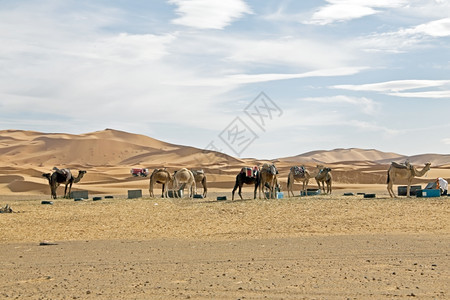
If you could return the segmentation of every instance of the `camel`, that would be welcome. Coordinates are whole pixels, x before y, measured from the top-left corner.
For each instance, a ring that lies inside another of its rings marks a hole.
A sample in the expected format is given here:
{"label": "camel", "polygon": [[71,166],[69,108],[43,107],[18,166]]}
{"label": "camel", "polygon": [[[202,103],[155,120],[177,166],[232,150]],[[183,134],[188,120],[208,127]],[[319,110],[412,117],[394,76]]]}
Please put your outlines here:
{"label": "camel", "polygon": [[178,198],[178,193],[179,189],[184,190],[185,185],[188,189],[189,193],[189,198],[193,198],[194,194],[196,194],[196,187],[195,178],[192,172],[186,168],[182,168],[174,173],[173,178],[174,176],[173,192],[174,196]]}
{"label": "camel", "polygon": [[200,184],[201,182],[203,189],[203,197],[206,198],[207,192],[207,180],[206,175],[203,170],[191,170],[194,176],[196,184]]}
{"label": "camel", "polygon": [[[326,193],[327,193],[331,194],[332,190],[332,180],[331,169],[327,167],[317,166],[319,169],[319,171],[315,178],[319,188],[319,191],[321,188],[325,194],[325,182],[327,187]],[[322,184],[322,189],[321,186],[321,182]]]}
{"label": "camel", "polygon": [[394,181],[401,179],[407,180],[407,197],[410,197],[410,188],[412,181],[414,177],[420,177],[424,175],[429,171],[431,167],[431,163],[427,162],[423,168],[419,171],[413,166],[408,163],[403,164],[399,164],[392,162],[388,170],[387,177],[387,189],[391,197],[398,197],[394,194],[393,187]]}
{"label": "camel", "polygon": [[165,169],[155,169],[152,173],[150,177],[149,188],[150,197],[154,197],[153,188],[155,183],[162,184],[162,193],[161,197],[163,198],[167,198],[168,196],[168,187],[167,185],[173,181],[173,178],[171,174],[164,168]]}
{"label": "camel", "polygon": [[[277,176],[278,172],[274,164],[272,164],[264,163],[261,169],[260,176],[261,178],[259,188],[259,197],[261,200],[261,190],[265,187],[267,182],[269,185],[269,195],[274,195],[274,188],[276,187],[277,183]],[[264,198],[268,200],[266,193],[264,193]]]}
{"label": "camel", "polygon": [[303,189],[302,189],[306,196],[306,188],[308,184],[309,180],[311,176],[308,170],[302,166],[300,167],[294,166],[290,168],[290,172],[288,176],[287,185],[288,193],[288,197],[289,197],[291,192],[293,197],[295,195],[294,194],[292,190],[293,186],[296,181],[301,181],[303,184]]}
{"label": "camel", "polygon": [[[52,173],[45,173],[41,175],[48,179],[51,191],[51,196],[53,199],[57,199],[56,192],[57,189],[60,184],[65,184],[64,198],[68,198],[71,192],[71,188],[73,183],[78,183],[83,177],[86,172],[87,171],[81,170],[78,173],[78,177],[74,178],[70,170],[71,169],[59,169],[55,167],[53,168],[54,172]],[[69,187],[68,194],[67,192],[68,186]]]}
{"label": "camel", "polygon": [[[235,185],[232,191],[232,200],[234,200],[234,196],[236,189],[238,189],[239,187],[238,194],[240,196],[241,200],[243,200],[242,193],[241,195],[242,188],[244,184],[254,184],[254,199],[256,199],[256,194],[258,187],[260,183],[260,173],[258,168],[254,167],[253,169],[244,167],[236,177],[236,180]],[[247,170],[249,170],[249,174],[247,174]],[[247,175],[252,174],[249,176]]]}

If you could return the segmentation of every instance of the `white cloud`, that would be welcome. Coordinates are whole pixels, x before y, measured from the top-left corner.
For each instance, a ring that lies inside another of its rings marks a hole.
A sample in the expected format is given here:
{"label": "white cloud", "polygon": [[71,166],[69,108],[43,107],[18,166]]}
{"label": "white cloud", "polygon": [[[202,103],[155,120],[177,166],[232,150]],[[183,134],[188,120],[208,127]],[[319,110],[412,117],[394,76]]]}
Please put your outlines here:
{"label": "white cloud", "polygon": [[359,18],[379,13],[381,11],[374,8],[384,9],[382,8],[393,8],[405,5],[409,1],[403,0],[381,0],[379,1],[375,0],[326,0],[329,4],[318,9],[312,16],[309,21],[304,23],[319,25],[325,25],[336,22],[341,22]]}
{"label": "white cloud", "polygon": [[436,39],[450,36],[450,18],[445,18],[432,21],[408,28],[403,28],[396,31],[389,32],[377,33],[358,39],[354,42],[355,46],[364,49],[369,52],[383,51],[385,52],[402,53],[414,48],[429,46],[433,46],[432,41]]}
{"label": "white cloud", "polygon": [[282,80],[306,78],[317,77],[324,77],[345,76],[357,74],[365,67],[346,67],[348,68],[325,69],[321,69],[309,72],[292,74],[280,74],[282,73],[274,74],[237,74],[214,78],[199,78],[192,80],[185,80],[176,84],[191,86],[235,86],[245,84]]}
{"label": "white cloud", "polygon": [[450,36],[450,18],[445,18],[443,19],[437,20],[422,24],[412,28],[399,31],[398,35],[410,35],[421,34],[428,35],[434,37],[443,37]]}
{"label": "white cloud", "polygon": [[[332,86],[332,88],[356,91],[371,91],[383,93],[388,95],[400,97],[421,98],[432,98],[436,99],[443,98],[450,98],[450,80],[400,80],[396,81],[391,81],[378,83],[358,85],[338,85]],[[420,91],[402,92],[404,91],[428,88],[439,88],[442,90]]]}
{"label": "white cloud", "polygon": [[379,109],[379,104],[374,101],[370,99],[363,97],[351,97],[343,95],[337,95],[339,96],[323,97],[317,97],[303,98],[302,101],[315,102],[319,103],[334,104],[347,104],[358,107],[360,110],[366,114],[372,115],[376,113]]}
{"label": "white cloud", "polygon": [[173,23],[190,27],[205,29],[222,29],[235,20],[240,18],[245,14],[251,14],[252,12],[249,6],[243,0],[225,0],[227,1],[219,0],[169,0],[169,2],[178,6],[176,10],[180,17],[172,21]]}
{"label": "white cloud", "polygon": [[450,85],[450,80],[398,80],[394,81],[390,81],[377,83],[357,85],[338,85],[332,86],[332,88],[341,89],[351,90],[356,91],[365,91],[388,92],[397,92],[407,90],[418,89],[423,88],[438,87],[448,85]]}
{"label": "white cloud", "polygon": [[444,144],[449,145],[450,145],[450,138],[445,138],[441,140]]}
{"label": "white cloud", "polygon": [[419,92],[399,93],[389,93],[389,95],[394,96],[400,97],[417,98],[424,98],[445,99],[450,99],[450,90],[446,90],[448,91],[433,91]]}

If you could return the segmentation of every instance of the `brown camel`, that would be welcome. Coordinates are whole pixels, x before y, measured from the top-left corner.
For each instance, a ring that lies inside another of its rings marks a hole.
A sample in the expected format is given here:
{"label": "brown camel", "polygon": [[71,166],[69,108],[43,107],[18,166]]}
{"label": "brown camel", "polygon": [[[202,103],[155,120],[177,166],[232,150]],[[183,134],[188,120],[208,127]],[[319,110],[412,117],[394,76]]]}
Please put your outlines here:
{"label": "brown camel", "polygon": [[188,187],[187,188],[189,192],[189,198],[193,198],[194,194],[196,194],[196,187],[195,178],[192,172],[186,168],[182,168],[174,173],[173,178],[174,176],[173,193],[177,198],[179,189],[184,190],[184,187]]}
{"label": "brown camel", "polygon": [[206,175],[203,170],[191,170],[194,176],[196,184],[200,184],[201,182],[203,189],[203,197],[206,198],[207,192],[207,180]]}
{"label": "brown camel", "polygon": [[[54,172],[52,173],[45,173],[41,175],[48,179],[51,191],[51,195],[53,199],[57,199],[56,192],[57,189],[60,184],[65,184],[64,198],[68,198],[71,192],[71,188],[73,183],[78,183],[83,177],[86,171],[80,170],[77,177],[73,177],[72,173],[71,173],[70,169],[59,169],[55,167],[53,168]],[[69,187],[68,194],[67,192],[68,186]]]}
{"label": "brown camel", "polygon": [[260,173],[258,168],[257,167],[251,168],[244,167],[236,177],[236,180],[235,185],[232,191],[232,200],[234,200],[234,196],[236,189],[238,189],[239,187],[238,194],[240,196],[241,200],[243,200],[242,193],[241,195],[242,188],[244,184],[254,184],[254,199],[256,199],[256,195],[257,189],[260,183]]}
{"label": "brown camel", "polygon": [[408,163],[403,164],[399,164],[394,162],[392,162],[388,170],[387,183],[387,189],[391,197],[398,197],[394,194],[393,187],[394,181],[401,179],[407,180],[407,197],[410,197],[410,188],[412,181],[414,177],[420,177],[424,175],[429,171],[431,167],[431,163],[426,163],[424,167],[419,171],[413,166]]}
{"label": "brown camel", "polygon": [[[318,173],[315,177],[317,183],[319,187],[319,191],[321,188],[325,194],[325,182],[327,187],[326,191],[327,195],[332,193],[332,180],[331,169],[327,167],[320,166],[316,166],[320,169]],[[322,189],[321,186],[321,182],[322,184]]]}
{"label": "brown camel", "polygon": [[[269,186],[269,195],[273,196],[274,194],[274,190],[277,185],[277,176],[278,172],[274,164],[270,164],[266,163],[262,166],[260,174],[261,180],[260,178],[259,193],[259,197],[261,200],[261,190],[266,187],[266,182]],[[264,198],[268,200],[266,193],[264,193]]]}
{"label": "brown camel", "polygon": [[293,197],[295,195],[294,194],[292,190],[293,188],[294,183],[298,181],[303,183],[303,190],[306,196],[306,188],[308,184],[310,177],[311,177],[309,171],[303,166],[300,167],[294,166],[290,168],[290,172],[288,176],[287,184],[288,192],[288,196],[289,198],[291,192]]}
{"label": "brown camel", "polygon": [[168,187],[169,183],[171,183],[173,179],[172,175],[164,168],[165,169],[155,169],[152,173],[150,177],[149,188],[150,197],[154,197],[153,188],[155,183],[162,184],[162,193],[161,197],[163,198],[167,198],[168,196]]}

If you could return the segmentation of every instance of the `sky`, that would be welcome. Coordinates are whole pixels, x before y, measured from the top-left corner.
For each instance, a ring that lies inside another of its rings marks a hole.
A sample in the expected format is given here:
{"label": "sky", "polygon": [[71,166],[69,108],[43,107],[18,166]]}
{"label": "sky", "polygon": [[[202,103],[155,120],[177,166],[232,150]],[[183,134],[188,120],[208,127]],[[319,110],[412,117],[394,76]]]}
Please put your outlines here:
{"label": "sky", "polygon": [[81,134],[110,128],[145,135],[171,143],[219,151],[238,157],[274,158],[292,156],[310,151],[343,148],[375,149],[407,155],[450,152],[450,1],[444,0],[302,0],[165,0],[88,0],[1,0],[0,6],[0,130],[12,129]]}

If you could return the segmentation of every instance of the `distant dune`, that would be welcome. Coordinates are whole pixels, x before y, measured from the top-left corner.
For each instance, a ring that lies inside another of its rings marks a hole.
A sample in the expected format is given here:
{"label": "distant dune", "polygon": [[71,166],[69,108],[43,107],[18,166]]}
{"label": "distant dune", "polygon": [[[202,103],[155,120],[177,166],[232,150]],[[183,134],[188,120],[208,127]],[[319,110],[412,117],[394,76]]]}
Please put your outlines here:
{"label": "distant dune", "polygon": [[[235,178],[241,167],[246,166],[262,165],[266,160],[236,158],[222,153],[204,150],[188,146],[170,144],[147,136],[109,129],[78,135],[62,133],[43,133],[32,131],[8,130],[0,131],[0,195],[12,193],[39,194],[49,194],[48,184],[41,174],[51,171],[54,166],[71,168],[75,174],[82,169],[88,171],[82,181],[74,186],[74,189],[84,189],[97,193],[121,193],[128,188],[148,188],[148,179],[130,177],[130,167],[143,167],[151,169],[165,167],[172,172],[182,167],[193,168],[203,168],[210,178],[210,187],[228,190],[233,187]],[[303,164],[313,173],[317,164],[325,164],[331,166],[335,183],[346,184],[385,184],[387,168],[391,161],[402,162],[407,160],[411,163],[419,166],[426,162],[432,162],[431,176],[450,177],[450,155],[428,154],[417,155],[409,157],[404,155],[370,149],[342,149],[314,151],[290,157],[273,159],[280,172],[280,182],[284,186],[290,166]],[[429,178],[422,178],[418,181],[427,182]],[[311,180],[310,185],[316,183]]]}
{"label": "distant dune", "polygon": [[366,149],[348,148],[350,149],[345,149],[323,150],[313,151],[291,157],[282,158],[279,160],[288,161],[303,161],[307,162],[328,163],[346,162],[355,161],[368,161],[375,162],[383,160],[393,160],[400,159],[405,156],[399,154],[393,153],[382,152],[374,149]]}
{"label": "distant dune", "polygon": [[354,148],[344,149],[327,150],[323,150],[313,151],[302,154],[296,156],[280,158],[279,161],[294,162],[298,161],[308,163],[332,163],[355,162],[362,161],[371,162],[379,164],[389,164],[393,161],[398,162],[403,162],[408,161],[413,164],[424,164],[427,162],[431,162],[433,166],[438,166],[450,164],[450,155],[436,154],[423,154],[411,156],[408,156],[390,152],[384,152],[373,149],[360,149]]}

